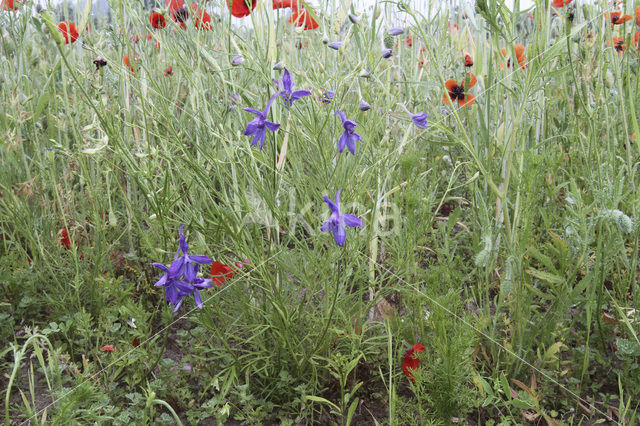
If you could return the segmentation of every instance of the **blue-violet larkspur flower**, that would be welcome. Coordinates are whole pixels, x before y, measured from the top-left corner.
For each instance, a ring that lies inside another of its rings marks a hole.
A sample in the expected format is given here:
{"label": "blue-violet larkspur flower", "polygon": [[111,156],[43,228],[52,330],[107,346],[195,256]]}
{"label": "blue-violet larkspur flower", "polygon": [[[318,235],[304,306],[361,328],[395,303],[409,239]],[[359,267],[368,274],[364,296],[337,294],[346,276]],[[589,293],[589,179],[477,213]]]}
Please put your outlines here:
{"label": "blue-violet larkspur flower", "polygon": [[285,68],[283,73],[282,84],[283,89],[277,94],[284,99],[287,107],[290,107],[294,101],[303,97],[310,95],[312,93],[308,90],[293,90],[295,85],[291,78],[289,70]]}
{"label": "blue-violet larkspur flower", "polygon": [[344,131],[340,137],[338,145],[339,152],[342,153],[344,149],[346,145],[348,149],[355,156],[356,143],[354,142],[362,140],[359,134],[354,131],[354,130],[357,125],[354,121],[347,119],[345,114],[342,110],[337,110],[335,114],[339,116],[341,120],[343,125]]}
{"label": "blue-violet larkspur flower", "polygon": [[[206,279],[197,277],[199,265],[211,263],[212,259],[204,255],[195,255],[187,253],[189,248],[183,230],[185,225],[181,225],[179,232],[180,235],[179,248],[174,255],[174,259],[169,268],[160,263],[152,263],[153,266],[160,269],[166,273],[153,285],[158,286],[165,287],[165,299],[172,305],[174,305],[174,313],[179,310],[185,297],[193,294],[197,305],[201,310],[203,306],[201,295],[198,290],[211,287],[211,279]],[[178,255],[182,252],[182,256]]]}
{"label": "blue-violet larkspur flower", "polygon": [[349,214],[341,214],[340,211],[340,200],[339,200],[341,189],[339,189],[336,194],[335,203],[329,199],[327,195],[324,196],[324,200],[331,210],[331,215],[329,220],[325,221],[321,228],[322,232],[332,232],[336,243],[338,246],[343,247],[346,240],[346,230],[345,225],[351,227],[362,227],[362,221],[357,216]]}
{"label": "blue-violet larkspur flower", "polygon": [[428,128],[427,120],[428,116],[426,113],[422,112],[415,114],[411,113],[406,107],[403,103],[398,104],[409,114],[413,122],[417,127],[424,128]]}
{"label": "blue-violet larkspur flower", "polygon": [[250,112],[256,115],[256,117],[248,123],[244,135],[248,136],[255,135],[250,145],[253,146],[258,142],[260,142],[259,148],[262,149],[265,140],[267,127],[270,131],[275,131],[279,129],[280,125],[266,120],[270,107],[275,98],[279,94],[274,94],[270,98],[264,111],[260,111],[253,108],[243,108],[245,111]]}

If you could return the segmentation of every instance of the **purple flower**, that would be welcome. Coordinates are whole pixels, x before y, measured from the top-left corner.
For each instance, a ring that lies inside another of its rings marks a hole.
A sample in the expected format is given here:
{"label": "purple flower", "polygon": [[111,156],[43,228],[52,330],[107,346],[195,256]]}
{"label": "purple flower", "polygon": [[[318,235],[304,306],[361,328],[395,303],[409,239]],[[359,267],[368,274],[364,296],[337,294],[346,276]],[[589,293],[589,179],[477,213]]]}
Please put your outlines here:
{"label": "purple flower", "polygon": [[340,214],[340,204],[339,197],[342,189],[339,189],[336,194],[335,203],[331,201],[327,195],[324,196],[324,200],[331,210],[331,215],[329,220],[325,221],[321,228],[322,232],[332,232],[336,243],[338,246],[343,247],[346,240],[346,230],[345,225],[351,227],[362,227],[362,221],[354,215],[348,214]]}
{"label": "purple flower", "polygon": [[311,94],[310,90],[293,90],[295,84],[292,80],[289,70],[285,68],[284,71],[282,81],[283,90],[278,93],[278,95],[283,97],[287,106],[290,107],[294,101],[303,97]]}
{"label": "purple flower", "polygon": [[255,135],[250,145],[253,146],[259,141],[260,143],[259,148],[262,149],[266,135],[266,128],[272,131],[275,131],[279,129],[280,125],[266,120],[271,104],[279,94],[274,94],[270,98],[264,111],[260,111],[252,108],[244,108],[245,111],[250,112],[256,115],[256,117],[248,123],[244,135],[248,136]]}
{"label": "purple flower", "polygon": [[410,115],[412,120],[417,127],[424,128],[428,128],[427,120],[428,116],[426,113],[422,112],[418,113],[419,114],[414,114],[409,111],[404,104],[400,103],[399,105]]}
{"label": "purple flower", "polygon": [[330,104],[333,99],[335,95],[336,91],[332,90],[326,90],[328,91],[323,91],[322,95],[318,98],[323,104]]}
{"label": "purple flower", "polygon": [[244,58],[240,56],[234,56],[236,57],[232,58],[231,65],[233,66],[237,66],[241,65],[244,61]]}
{"label": "purple flower", "polygon": [[391,36],[395,36],[400,35],[404,33],[404,31],[402,28],[394,27],[389,29],[389,33]]}
{"label": "purple flower", "polygon": [[[211,263],[212,259],[207,256],[201,255],[195,255],[187,253],[189,248],[183,232],[184,225],[181,225],[179,232],[180,236],[179,247],[174,256],[174,260],[168,269],[165,265],[158,263],[152,263],[153,266],[166,272],[153,286],[158,286],[165,287],[165,299],[172,305],[174,305],[174,313],[179,310],[185,297],[194,294],[194,298],[198,307],[201,309],[203,305],[198,289],[204,289],[212,286],[210,279],[205,279],[197,277],[199,265]],[[182,256],[178,255],[182,252]]]}
{"label": "purple flower", "polygon": [[360,103],[359,108],[362,111],[368,111],[371,107],[371,105],[363,99],[362,99]]}
{"label": "purple flower", "polygon": [[355,155],[356,144],[354,143],[357,141],[361,141],[360,135],[354,131],[354,130],[357,125],[354,121],[347,119],[345,113],[339,109],[335,114],[339,116],[342,122],[344,129],[344,131],[340,137],[338,145],[339,152],[342,153],[346,145],[351,153]]}
{"label": "purple flower", "polygon": [[383,58],[387,59],[391,57],[393,52],[392,53],[392,49],[383,49],[382,54],[382,58]]}
{"label": "purple flower", "polygon": [[334,50],[339,50],[342,46],[344,42],[340,41],[336,41],[338,42],[332,42],[328,44],[328,47]]}

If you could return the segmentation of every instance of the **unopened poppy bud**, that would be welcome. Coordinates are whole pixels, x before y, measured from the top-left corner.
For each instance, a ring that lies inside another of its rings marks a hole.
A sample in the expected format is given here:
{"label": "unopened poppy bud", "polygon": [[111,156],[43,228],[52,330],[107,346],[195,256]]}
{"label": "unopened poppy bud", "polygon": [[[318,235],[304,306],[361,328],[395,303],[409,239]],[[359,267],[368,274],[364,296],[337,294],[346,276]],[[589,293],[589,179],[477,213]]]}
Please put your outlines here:
{"label": "unopened poppy bud", "polygon": [[360,72],[359,75],[359,77],[366,78],[370,78],[371,76],[371,75],[367,70],[363,68]]}
{"label": "unopened poppy bud", "polygon": [[349,16],[349,20],[354,24],[358,24],[360,18],[352,13],[349,13],[348,16]]}
{"label": "unopened poppy bud", "polygon": [[611,71],[609,70],[608,69],[605,75],[604,82],[604,83],[606,87],[610,89],[613,86],[614,82],[614,77]]}
{"label": "unopened poppy bud", "polygon": [[273,67],[273,70],[278,71],[280,71],[284,69],[284,65],[282,61],[278,61]]}
{"label": "unopened poppy bud", "polygon": [[237,66],[241,65],[244,61],[244,58],[240,56],[236,56],[232,59],[231,64],[233,66]]}
{"label": "unopened poppy bud", "polygon": [[322,39],[322,43],[326,45],[329,43],[329,39],[327,35],[323,35]]}

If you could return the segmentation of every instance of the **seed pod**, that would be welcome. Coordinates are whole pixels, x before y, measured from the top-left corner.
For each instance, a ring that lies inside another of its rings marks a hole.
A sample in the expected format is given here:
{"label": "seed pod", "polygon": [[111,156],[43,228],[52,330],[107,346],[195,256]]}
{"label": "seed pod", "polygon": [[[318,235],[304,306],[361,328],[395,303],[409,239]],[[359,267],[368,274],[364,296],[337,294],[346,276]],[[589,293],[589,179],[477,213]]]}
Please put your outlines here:
{"label": "seed pod", "polygon": [[390,49],[392,48],[394,43],[394,39],[392,35],[388,33],[384,35],[384,44],[385,48]]}

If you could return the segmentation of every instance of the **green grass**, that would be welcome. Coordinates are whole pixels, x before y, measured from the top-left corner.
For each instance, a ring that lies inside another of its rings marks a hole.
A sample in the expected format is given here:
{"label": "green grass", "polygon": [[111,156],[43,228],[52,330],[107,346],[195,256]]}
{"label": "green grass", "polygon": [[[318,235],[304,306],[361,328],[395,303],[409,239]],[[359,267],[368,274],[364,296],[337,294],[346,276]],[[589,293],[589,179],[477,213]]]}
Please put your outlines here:
{"label": "green grass", "polygon": [[[88,11],[66,10],[79,29],[90,26],[73,45],[56,44],[58,15],[0,11],[2,38],[0,109],[0,370],[6,423],[195,424],[201,421],[301,424],[450,424],[453,418],[471,424],[637,422],[640,391],[638,226],[640,199],[638,124],[639,52],[633,45],[634,21],[612,28],[602,17],[606,3],[555,8],[541,1],[534,10],[513,13],[495,1],[477,3],[474,20],[444,9],[427,18],[406,2],[379,2],[380,15],[353,10],[361,19],[352,25],[341,1],[316,9],[320,29],[299,33],[287,22],[288,11],[273,11],[266,0],[248,17],[256,31],[241,27],[218,0],[222,13],[211,31],[181,30],[167,17],[167,28],[153,31],[140,4],[112,2],[113,22],[90,19]],[[230,281],[202,292],[205,303],[200,311],[189,297],[176,315],[155,283],[162,274],[151,262],[171,263],[182,223],[192,251],[229,265],[244,264]],[[282,124],[277,132],[268,131],[262,151],[243,132],[254,116],[241,108],[264,108],[283,72],[271,69],[281,60],[291,72],[297,88],[313,91],[287,109],[280,98],[273,103],[267,119]],[[322,198],[342,188],[341,212],[358,215],[364,226],[348,229],[344,248],[319,229],[330,213]],[[445,81],[465,79],[464,53],[473,56],[475,105],[452,109],[442,101]],[[343,128],[334,111],[341,109],[362,137],[353,156],[336,148]],[[403,354],[417,342],[425,346],[412,382],[402,373]],[[398,103],[429,115],[429,128],[419,129]],[[515,58],[514,43],[525,44],[526,67],[508,66],[506,57]],[[385,42],[386,20],[402,24],[406,34]],[[620,56],[608,41],[616,34],[626,36],[627,49]],[[345,44],[338,52],[322,44],[322,35]],[[330,105],[318,101],[322,91],[337,90]],[[382,43],[393,44],[393,58],[381,59]],[[97,71],[92,61],[101,55],[109,64]],[[122,64],[123,55],[133,58],[134,73]],[[65,229],[72,243],[68,251],[60,242]],[[367,113],[357,109],[362,98],[373,106]],[[242,66],[231,66],[232,57],[243,56]]]}

